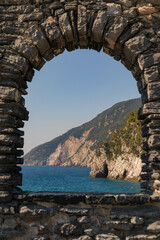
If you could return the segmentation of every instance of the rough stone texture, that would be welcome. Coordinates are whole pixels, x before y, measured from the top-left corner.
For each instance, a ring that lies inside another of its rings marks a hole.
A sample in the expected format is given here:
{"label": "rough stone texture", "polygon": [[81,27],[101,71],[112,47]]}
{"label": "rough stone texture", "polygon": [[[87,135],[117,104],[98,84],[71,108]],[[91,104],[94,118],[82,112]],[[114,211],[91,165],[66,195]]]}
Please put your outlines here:
{"label": "rough stone texture", "polygon": [[[45,239],[69,240],[73,239],[84,240],[125,240],[123,239],[133,240],[137,239],[139,240],[154,239],[158,240],[160,236],[160,223],[159,219],[160,215],[160,204],[158,195],[134,194],[125,195],[123,194],[111,194],[114,201],[110,202],[111,196],[110,194],[76,193],[62,193],[44,192],[38,193],[22,192],[12,194],[13,199],[13,203],[0,203],[0,235],[1,239],[23,240],[24,239],[30,240],[37,239]],[[0,192],[3,197],[6,193],[4,192]]]}
{"label": "rough stone texture", "polygon": [[[27,81],[31,81],[34,74],[33,68],[40,69],[45,63],[44,58],[48,61],[61,53],[66,49],[70,51],[76,48],[91,48],[99,52],[103,46],[103,51],[123,63],[125,67],[131,71],[138,82],[138,88],[142,96],[143,105],[138,116],[143,120],[142,124],[148,128],[144,130],[147,140],[144,144],[144,148],[147,152],[143,160],[145,164],[143,168],[142,188],[160,193],[160,182],[157,173],[159,171],[160,147],[159,128],[153,120],[159,121],[160,117],[159,73],[160,63],[160,31],[159,26],[160,20],[160,5],[159,0],[134,1],[128,0],[83,1],[21,0],[2,0],[0,4],[0,28],[1,32],[0,43],[0,125],[2,129],[0,137],[0,169],[3,169],[0,176],[2,189],[0,197],[0,202],[10,202],[13,198],[13,194],[21,190],[15,187],[21,184],[21,175],[17,170],[9,174],[10,168],[2,168],[4,164],[15,164],[22,163],[23,159],[19,157],[23,142],[19,133],[12,130],[3,130],[6,126],[13,129],[23,127],[23,120],[28,120],[28,113],[25,109],[23,95],[27,94]],[[49,217],[48,209],[44,216],[37,221],[30,216],[23,216],[7,214],[0,217],[1,224],[0,239],[67,239],[128,239],[160,239],[159,230],[159,220],[156,214],[145,218],[145,213],[138,217],[144,218],[143,228],[135,218],[127,217],[121,221],[118,216],[114,221],[110,219],[109,214],[111,206],[100,207],[97,205],[98,212],[86,216],[91,220],[85,228],[82,223],[77,223],[75,217],[66,212]],[[154,203],[146,203],[150,197],[142,196],[111,196],[107,198],[103,196],[71,196],[65,197],[48,195],[49,199],[56,200],[61,204],[75,204],[81,200],[85,204],[109,203],[114,205],[117,200],[119,205],[130,204],[148,204],[152,207]],[[19,214],[19,206],[24,204],[22,199],[30,199],[30,205],[34,208],[36,204],[35,199],[41,196],[30,196],[25,194],[15,200],[17,214]],[[55,234],[54,230],[56,224],[62,224],[61,231]],[[95,235],[90,236],[91,230],[94,226]],[[102,221],[102,212],[105,212],[105,221]],[[154,165],[149,160],[157,161]],[[43,202],[47,199],[42,194]],[[138,210],[132,217],[137,217]],[[159,202],[155,207],[159,210]],[[131,225],[135,225],[133,231]],[[45,226],[40,227],[39,223]],[[160,197],[156,197],[158,202]],[[61,233],[65,233],[64,237]]]}

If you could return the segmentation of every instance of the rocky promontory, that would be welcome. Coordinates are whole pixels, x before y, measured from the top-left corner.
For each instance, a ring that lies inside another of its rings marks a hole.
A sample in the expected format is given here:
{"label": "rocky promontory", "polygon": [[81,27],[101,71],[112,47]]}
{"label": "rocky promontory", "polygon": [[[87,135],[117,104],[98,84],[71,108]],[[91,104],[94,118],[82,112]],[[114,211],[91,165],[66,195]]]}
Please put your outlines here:
{"label": "rocky promontory", "polygon": [[111,137],[109,141],[103,142],[100,146],[96,151],[96,156],[93,163],[91,167],[91,171],[90,176],[95,177],[101,176],[102,177],[107,177],[111,179],[118,179],[133,180],[140,181],[140,175],[143,164],[142,165],[141,154],[143,153],[142,146],[143,139],[141,136],[141,124],[137,117],[137,110],[128,114],[128,119],[124,122],[123,127],[118,130],[113,132]]}

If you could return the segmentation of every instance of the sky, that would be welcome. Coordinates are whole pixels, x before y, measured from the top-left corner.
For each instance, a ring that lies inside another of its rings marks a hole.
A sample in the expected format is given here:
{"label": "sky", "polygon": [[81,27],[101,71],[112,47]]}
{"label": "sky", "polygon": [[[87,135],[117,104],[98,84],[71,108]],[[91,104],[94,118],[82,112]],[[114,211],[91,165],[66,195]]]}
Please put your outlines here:
{"label": "sky", "polygon": [[32,149],[32,148],[49,141],[71,129],[91,120],[100,113],[112,106],[116,103],[134,98],[141,97],[137,89],[137,84],[131,73],[123,66],[121,62],[118,62],[111,57],[102,52],[99,53],[93,50],[77,50],[70,52],[66,51],[62,54],[54,58],[49,62],[46,63],[40,71],[35,71],[35,75],[32,82],[28,84],[28,95],[25,97],[26,101],[26,107],[29,112],[29,121],[25,123],[24,132],[25,130],[24,143],[24,152],[26,153]]}

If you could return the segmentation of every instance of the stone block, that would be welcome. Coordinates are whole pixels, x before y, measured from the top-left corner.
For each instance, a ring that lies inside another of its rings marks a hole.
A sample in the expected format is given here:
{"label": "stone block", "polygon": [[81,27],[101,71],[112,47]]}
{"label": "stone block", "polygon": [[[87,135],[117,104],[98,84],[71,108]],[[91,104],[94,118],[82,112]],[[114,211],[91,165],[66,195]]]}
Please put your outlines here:
{"label": "stone block", "polygon": [[63,6],[61,2],[55,1],[56,2],[52,2],[52,3],[48,5],[49,9],[54,9],[54,10],[62,8]]}
{"label": "stone block", "polygon": [[133,224],[126,221],[107,221],[106,220],[105,225],[107,225],[108,229],[114,229],[124,231],[131,231],[133,228]]}
{"label": "stone block", "polygon": [[156,135],[152,135],[148,137],[147,141],[148,147],[149,149],[153,149],[160,148],[160,135],[158,134]]}
{"label": "stone block", "polygon": [[61,208],[60,211],[61,212],[73,215],[75,214],[78,215],[88,215],[91,209],[87,208],[75,208],[63,207],[65,208]]}
{"label": "stone block", "polygon": [[0,145],[5,146],[14,146],[20,148],[22,148],[24,143],[23,137],[22,139],[21,137],[7,134],[0,134]]}
{"label": "stone block", "polygon": [[23,217],[39,217],[50,216],[50,213],[49,208],[43,207],[44,206],[34,205],[21,205],[19,209],[20,216]]}
{"label": "stone block", "polygon": [[73,224],[69,223],[66,223],[62,224],[57,224],[55,227],[55,233],[60,234],[64,236],[77,235],[81,235],[83,231],[80,224]]}
{"label": "stone block", "polygon": [[150,83],[154,82],[158,82],[160,81],[160,77],[159,70],[158,66],[151,66],[153,67],[145,68],[144,71],[144,77],[147,84]]}
{"label": "stone block", "polygon": [[107,15],[110,16],[120,16],[122,11],[121,10],[121,5],[120,4],[110,3],[105,4],[107,5]]}
{"label": "stone block", "polygon": [[38,70],[40,70],[43,66],[45,63],[45,62],[40,55],[38,49],[34,46],[32,42],[23,38],[17,38],[12,45],[12,49],[20,53],[20,54],[28,59],[32,65],[32,66]]}
{"label": "stone block", "polygon": [[[24,160],[23,158],[19,158],[15,156],[17,154],[13,155],[8,155],[7,153],[5,157],[5,155],[1,155],[0,158],[0,164],[23,164]],[[12,153],[13,152],[9,153],[12,154]]]}
{"label": "stone block", "polygon": [[15,187],[19,185],[20,187],[22,184],[22,174],[18,173],[17,174],[5,173],[0,173],[0,188],[5,187],[3,188],[10,186],[15,186]]}
{"label": "stone block", "polygon": [[131,221],[132,224],[136,224],[140,225],[144,223],[144,219],[140,217],[133,217],[132,216]]}
{"label": "stone block", "polygon": [[160,221],[156,221],[151,223],[146,227],[146,229],[147,231],[153,233],[160,233]]}
{"label": "stone block", "polygon": [[66,12],[67,11],[73,11],[77,9],[77,5],[78,5],[76,1],[74,2],[68,2],[67,4],[67,1],[64,7]]}
{"label": "stone block", "polygon": [[4,101],[4,100],[7,101],[11,101],[20,102],[21,96],[21,94],[19,90],[15,88],[11,87],[8,87],[0,86],[0,94],[1,92],[0,97],[0,99]]}
{"label": "stone block", "polygon": [[47,40],[40,27],[41,26],[35,25],[31,26],[25,33],[26,37],[28,37],[38,49],[42,57],[43,57],[48,61],[52,59],[53,58],[53,54],[51,50],[51,48],[48,41]]}
{"label": "stone block", "polygon": [[99,10],[96,18],[93,24],[92,31],[92,36],[94,41],[97,42],[102,42],[102,39],[105,27],[107,23],[108,17],[107,12],[103,10]]}
{"label": "stone block", "polygon": [[160,80],[159,82],[149,83],[148,82],[147,89],[147,94],[148,100],[152,102],[152,101],[159,100],[160,100]]}
{"label": "stone block", "polygon": [[122,17],[118,16],[120,17],[115,17],[115,20],[114,21],[109,28],[108,30],[106,25],[106,29],[104,35],[104,41],[106,41],[108,45],[109,48],[113,50],[114,50],[115,45],[117,40],[120,36],[124,30],[127,26],[128,25],[128,21]]}
{"label": "stone block", "polygon": [[24,126],[24,123],[20,120],[17,119],[13,116],[8,116],[0,114],[0,126],[6,126],[13,127],[17,127],[19,128]]}
{"label": "stone block", "polygon": [[5,219],[2,225],[1,225],[3,229],[15,229],[18,225],[17,221],[14,219]]}
{"label": "stone block", "polygon": [[78,16],[77,27],[79,38],[80,49],[81,48],[88,48],[87,30],[87,10],[85,6],[79,5],[78,6]]}
{"label": "stone block", "polygon": [[46,35],[50,42],[52,47],[54,50],[54,51],[55,56],[58,50],[61,52],[62,52],[65,46],[65,42],[63,37],[60,31],[54,18],[50,16],[51,17],[49,17],[41,23],[41,25],[43,29],[44,30]]}
{"label": "stone block", "polygon": [[145,116],[152,114],[160,114],[160,102],[148,102],[150,103],[145,103],[140,109],[138,113],[138,118],[140,119],[144,119]]}
{"label": "stone block", "polygon": [[23,22],[39,21],[41,21],[43,18],[43,12],[42,11],[38,12],[34,11],[32,13],[26,14],[22,14],[18,16],[18,20],[20,23]]}
{"label": "stone block", "polygon": [[159,235],[144,234],[138,234],[134,235],[130,235],[126,237],[126,240],[158,240],[159,239]]}
{"label": "stone block", "polygon": [[72,28],[73,36],[74,45],[73,43],[72,46],[73,44],[73,48],[78,48],[78,41],[79,43],[78,36],[77,27],[76,20],[76,16],[74,11],[70,11],[69,14],[70,19]]}
{"label": "stone block", "polygon": [[5,103],[1,102],[0,105],[0,116],[1,114],[5,115],[3,114],[7,115],[6,114],[10,116],[16,117],[22,120],[28,120],[28,112],[25,107],[24,107],[19,103],[15,102],[9,103]]}
{"label": "stone block", "polygon": [[25,74],[27,72],[29,65],[29,63],[27,59],[19,55],[14,53],[14,54],[10,52],[11,53],[7,52],[6,52],[3,57],[0,61],[0,66],[1,64],[1,63],[5,65],[12,66],[23,74]]}
{"label": "stone block", "polygon": [[89,223],[90,221],[88,217],[87,216],[83,216],[78,218],[77,219],[78,222],[83,224],[84,223]]}
{"label": "stone block", "polygon": [[104,233],[96,235],[95,240],[120,240],[120,236],[119,238],[118,236],[111,233],[107,233],[106,235],[105,233],[103,234]]}
{"label": "stone block", "polygon": [[91,240],[92,238],[87,235],[84,235],[76,238],[72,238],[72,240]]}
{"label": "stone block", "polygon": [[142,70],[146,68],[148,68],[152,66],[160,63],[160,53],[153,53],[151,54],[141,54],[138,58],[138,62],[141,70]]}
{"label": "stone block", "polygon": [[59,26],[62,33],[62,34],[68,43],[69,42],[74,42],[73,34],[72,32],[72,28],[70,24],[69,17],[68,19],[68,14],[66,13],[63,14],[58,17]]}
{"label": "stone block", "polygon": [[125,58],[129,60],[132,64],[134,63],[139,53],[144,52],[146,50],[152,45],[148,38],[143,34],[141,33],[139,34],[125,42],[124,46],[124,50]]}
{"label": "stone block", "polygon": [[19,173],[21,171],[21,167],[17,166],[13,164],[12,165],[10,164],[11,165],[3,164],[4,165],[0,164],[0,173]]}

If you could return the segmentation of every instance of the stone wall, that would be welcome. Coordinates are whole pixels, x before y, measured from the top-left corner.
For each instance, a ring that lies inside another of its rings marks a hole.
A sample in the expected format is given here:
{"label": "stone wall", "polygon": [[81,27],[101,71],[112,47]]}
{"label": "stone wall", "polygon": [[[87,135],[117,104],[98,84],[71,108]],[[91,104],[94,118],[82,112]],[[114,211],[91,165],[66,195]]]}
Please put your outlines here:
{"label": "stone wall", "polygon": [[70,51],[80,48],[91,49],[98,51],[102,50],[122,63],[133,75],[137,82],[138,88],[141,94],[143,106],[139,112],[139,118],[143,120],[143,136],[148,137],[143,147],[146,152],[141,158],[145,164],[142,170],[142,189],[160,194],[160,88],[160,0],[106,0],[102,1],[86,0],[8,0],[0,0],[0,93],[0,211],[1,215],[0,219],[1,225],[0,231],[1,239],[76,239],[120,239],[160,239],[160,212],[159,197],[155,198],[151,195],[113,195],[101,196],[97,194],[93,196],[73,194],[23,193],[20,188],[22,181],[21,169],[18,165],[23,163],[23,131],[18,128],[23,128],[23,121],[28,120],[28,113],[25,107],[25,100],[23,96],[27,94],[27,82],[31,82],[34,74],[34,69],[40,70],[46,62],[61,54],[66,49]]}
{"label": "stone wall", "polygon": [[145,194],[133,194],[127,195],[121,194],[117,195],[113,194],[104,194],[52,193],[46,192],[44,193],[24,193],[20,195],[14,195],[14,201],[8,205],[4,204],[0,206],[0,222],[1,226],[0,231],[0,239],[23,240],[74,240],[140,240],[160,240],[160,197],[155,195],[150,196]]}
{"label": "stone wall", "polygon": [[107,54],[114,57],[115,60],[121,61],[127,69],[131,71],[137,82],[139,92],[141,93],[143,106],[139,112],[139,118],[143,120],[143,136],[148,137],[143,147],[146,152],[142,157],[145,166],[143,167],[141,176],[142,180],[142,188],[151,191],[160,191],[160,159],[159,155],[160,149],[160,126],[159,122],[160,116],[160,55],[159,51],[160,47],[160,4],[158,0],[106,0],[102,1],[66,0],[0,0],[0,25],[1,29],[0,46],[0,145],[0,190],[5,190],[7,195],[12,195],[12,192],[20,190],[16,187],[21,185],[22,179],[20,172],[21,168],[16,165],[23,163],[23,131],[19,130],[25,124],[22,122],[28,120],[28,113],[25,107],[25,101],[23,95],[27,95],[27,82],[31,82],[34,74],[34,69],[40,70],[46,62],[52,59],[66,50],[71,51],[79,48],[92,49],[99,51],[103,50]]}

